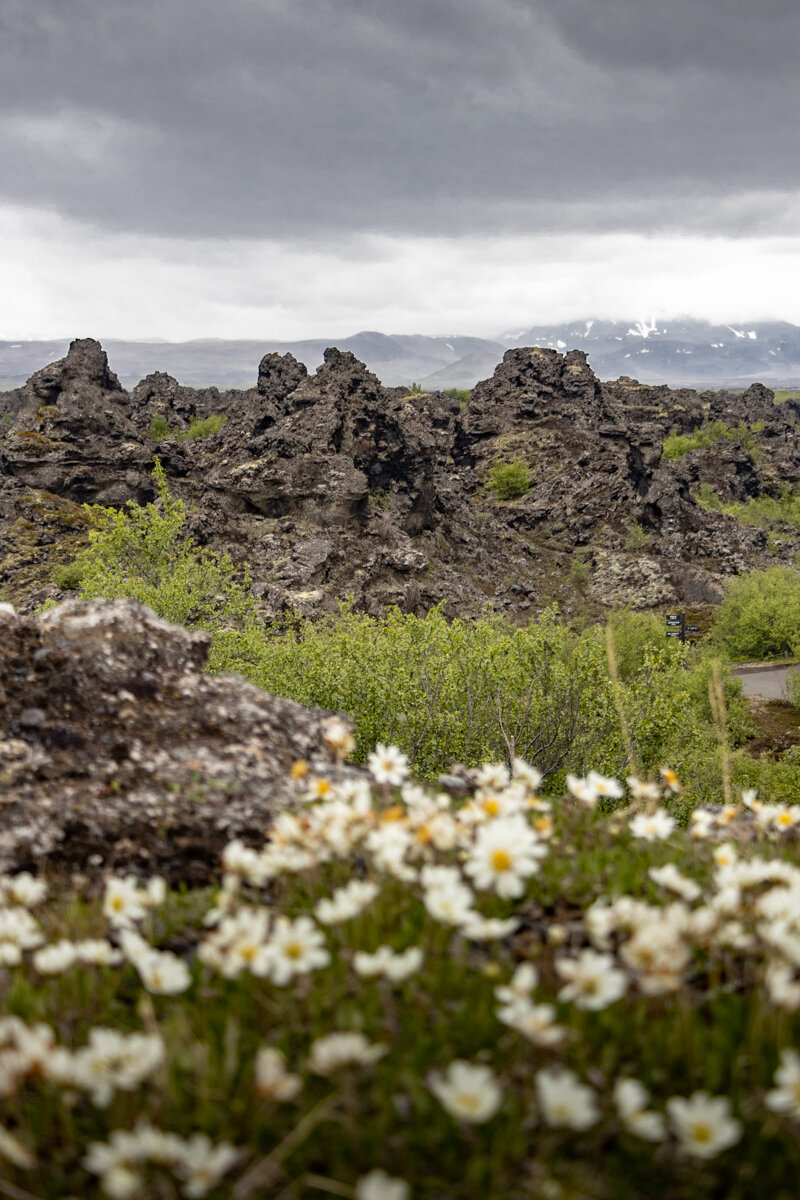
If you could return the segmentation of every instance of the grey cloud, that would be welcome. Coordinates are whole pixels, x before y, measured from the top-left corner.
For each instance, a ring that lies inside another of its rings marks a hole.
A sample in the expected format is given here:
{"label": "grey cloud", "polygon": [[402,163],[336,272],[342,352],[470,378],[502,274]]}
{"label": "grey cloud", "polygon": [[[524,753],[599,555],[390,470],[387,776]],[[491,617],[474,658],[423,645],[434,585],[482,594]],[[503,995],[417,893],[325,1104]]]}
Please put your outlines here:
{"label": "grey cloud", "polygon": [[788,194],[781,220],[797,229],[791,198],[800,183],[800,126],[788,101],[799,20],[785,0],[715,5],[705,0],[345,0],[50,0],[0,0],[0,199],[47,206],[110,229],[191,237],[327,236],[356,231],[451,234],[625,228],[743,233],[767,226],[775,212],[775,192]]}

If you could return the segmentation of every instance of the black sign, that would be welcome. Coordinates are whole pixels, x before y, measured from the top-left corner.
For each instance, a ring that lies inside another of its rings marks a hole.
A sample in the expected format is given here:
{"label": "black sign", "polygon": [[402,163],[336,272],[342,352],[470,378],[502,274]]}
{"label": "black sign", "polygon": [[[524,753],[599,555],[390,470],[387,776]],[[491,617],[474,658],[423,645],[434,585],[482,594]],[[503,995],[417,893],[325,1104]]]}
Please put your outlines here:
{"label": "black sign", "polygon": [[696,633],[700,632],[700,627],[693,625],[686,625],[686,631],[692,633]]}
{"label": "black sign", "polygon": [[666,613],[667,637],[680,639],[681,642],[685,642],[686,629],[685,616],[685,612],[679,613]]}

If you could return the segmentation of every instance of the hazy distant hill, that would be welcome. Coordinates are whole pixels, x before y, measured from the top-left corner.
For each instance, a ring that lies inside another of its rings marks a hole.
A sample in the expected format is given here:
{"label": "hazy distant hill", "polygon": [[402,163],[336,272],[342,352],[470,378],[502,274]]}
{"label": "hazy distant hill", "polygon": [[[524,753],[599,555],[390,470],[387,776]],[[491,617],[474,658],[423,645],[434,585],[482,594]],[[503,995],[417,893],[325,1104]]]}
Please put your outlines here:
{"label": "hazy distant hill", "polygon": [[[331,344],[352,352],[389,387],[417,381],[429,389],[468,388],[491,375],[506,348],[527,345],[584,350],[595,373],[604,380],[630,375],[644,382],[697,386],[746,386],[755,379],[776,386],[792,387],[800,384],[800,327],[785,322],[747,323],[738,326],[714,325],[696,320],[612,322],[589,320],[552,325],[541,325],[504,333],[496,339],[455,336],[390,335],[367,330],[343,339],[327,338],[298,341],[201,339],[182,343],[105,340],[111,367],[127,387],[151,372],[164,371],[191,386],[247,387],[255,385],[259,360],[267,351],[290,352],[312,371],[321,363],[324,350]],[[68,339],[63,341],[0,342],[0,386],[18,386],[34,371],[67,353]]]}

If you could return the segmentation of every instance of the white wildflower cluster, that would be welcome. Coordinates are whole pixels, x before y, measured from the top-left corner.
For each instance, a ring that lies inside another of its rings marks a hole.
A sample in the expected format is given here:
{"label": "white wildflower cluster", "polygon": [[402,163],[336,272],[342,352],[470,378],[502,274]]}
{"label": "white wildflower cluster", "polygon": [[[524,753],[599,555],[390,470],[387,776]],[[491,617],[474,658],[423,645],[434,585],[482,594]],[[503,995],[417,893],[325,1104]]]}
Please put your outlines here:
{"label": "white wildflower cluster", "polygon": [[[301,812],[280,812],[261,851],[235,840],[223,852],[223,887],[205,923],[214,929],[199,947],[202,963],[230,979],[246,972],[284,986],[298,975],[329,965],[330,957],[323,934],[309,914],[290,920],[243,901],[242,886],[261,889],[270,881],[333,861],[366,855],[378,879],[386,875],[419,891],[422,902],[432,919],[458,929],[469,941],[503,939],[518,927],[517,918],[486,917],[477,906],[476,890],[507,899],[519,898],[545,856],[552,829],[549,807],[535,795],[542,776],[532,767],[516,758],[513,773],[500,764],[486,766],[478,775],[479,789],[474,799],[458,810],[446,793],[433,794],[407,782],[407,760],[395,747],[378,746],[368,763],[375,782],[399,793],[398,802],[377,808],[364,781],[315,781],[313,798],[304,775],[299,779],[304,806]],[[313,916],[321,926],[339,925],[359,917],[378,897],[381,886],[374,878],[354,879],[314,904]],[[419,969],[422,952],[410,946],[400,955],[387,945],[373,951],[361,950],[352,961],[361,976],[380,975],[392,982],[401,982]]]}
{"label": "white wildflower cluster", "polygon": [[166,893],[166,883],[162,877],[152,877],[144,887],[136,877],[131,875],[124,878],[113,876],[107,880],[103,904],[103,912],[110,925],[117,928],[131,927],[141,921],[153,910],[163,904]]}
{"label": "white wildflower cluster", "polygon": [[206,1196],[241,1158],[241,1152],[227,1142],[214,1146],[205,1134],[199,1133],[187,1139],[160,1130],[143,1121],[133,1131],[113,1130],[107,1143],[92,1142],[83,1161],[86,1170],[100,1177],[100,1184],[104,1192],[114,1200],[125,1200],[141,1193],[144,1183],[143,1170],[149,1164],[168,1169],[180,1183],[182,1195],[192,1200]]}
{"label": "white wildflower cluster", "polygon": [[509,984],[495,987],[495,995],[499,1003],[497,1014],[498,1020],[517,1031],[534,1044],[543,1047],[556,1047],[565,1037],[565,1029],[556,1023],[556,1009],[552,1003],[534,1003],[533,996],[539,982],[538,972],[531,963],[522,963],[516,970]]}
{"label": "white wildflower cluster", "polygon": [[[625,840],[644,886],[637,896],[610,891],[583,910],[555,912],[558,920],[538,928],[535,895],[544,862],[560,853],[576,867],[579,847],[564,844],[568,818],[582,830],[600,823],[601,800],[624,801],[627,789],[616,779],[594,772],[566,778],[573,802],[561,809],[540,798],[541,774],[519,758],[474,772],[472,794],[463,803],[410,782],[407,759],[396,747],[379,745],[368,760],[374,785],[344,777],[339,765],[353,748],[350,730],[338,717],[325,722],[323,735],[336,762],[329,776],[293,767],[296,805],[279,813],[259,849],[237,840],[226,846],[222,884],[203,922],[202,939],[184,958],[152,944],[157,923],[148,919],[165,899],[166,883],[132,876],[107,879],[102,906],[108,937],[73,940],[43,932],[54,927],[31,910],[44,903],[47,885],[30,875],[0,876],[0,973],[19,972],[45,992],[66,993],[75,981],[54,978],[66,972],[95,966],[124,970],[137,987],[143,1032],[96,1025],[80,1036],[80,1045],[61,1044],[70,1025],[0,1017],[0,1097],[14,1097],[38,1082],[61,1091],[66,1103],[109,1121],[108,1109],[120,1092],[130,1097],[111,1113],[135,1111],[146,1088],[158,1097],[154,1111],[163,1120],[161,1093],[188,1055],[173,1031],[184,1026],[160,1021],[163,1011],[181,1016],[178,998],[190,989],[199,1004],[232,992],[223,981],[239,981],[264,1021],[264,1041],[240,1070],[236,1060],[239,1024],[234,1004],[225,1032],[224,1074],[243,1080],[258,1119],[296,1115],[313,1091],[333,1092],[338,1104],[357,1095],[351,1075],[366,1073],[370,1090],[395,1071],[409,998],[426,1017],[433,962],[446,953],[449,970],[465,972],[465,999],[445,1001],[435,1019],[447,1024],[451,1006],[469,1002],[467,983],[494,990],[493,1033],[482,1045],[463,1046],[457,1023],[443,1062],[433,1053],[421,1070],[430,1092],[447,1115],[464,1126],[483,1126],[500,1114],[509,1088],[526,1088],[524,1127],[622,1139],[660,1162],[669,1154],[702,1161],[726,1152],[744,1135],[729,1098],[682,1086],[680,1095],[656,1072],[646,1081],[630,1065],[616,1079],[575,1051],[580,1031],[613,1028],[614,1015],[595,1015],[615,1006],[621,1018],[641,997],[667,997],[649,1006],[655,1012],[680,1004],[680,993],[706,985],[697,980],[735,975],[737,986],[761,986],[772,1006],[800,1011],[800,865],[766,853],[800,822],[800,808],[765,804],[746,792],[740,804],[697,809],[689,819],[688,840],[667,808],[681,784],[667,767],[656,782],[627,778],[628,811],[605,826]],[[112,1200],[178,1190],[158,1176],[169,1171],[183,1197],[202,1197],[212,1191],[245,1154],[202,1133],[185,1139],[143,1120],[79,1148],[84,1166]],[[750,1097],[740,1110],[769,1112],[772,1125],[800,1121],[800,1050],[783,1047],[770,1089]],[[410,1200],[410,1184],[378,1167],[339,1187],[357,1200]],[[280,1027],[273,1016],[284,1007],[317,1001],[339,971],[331,1010],[296,1044],[305,1019]],[[25,1170],[36,1164],[27,1135],[0,1127],[0,1156]],[[392,1094],[398,1113],[414,1102],[415,1086],[394,1083]],[[517,1052],[534,1056],[535,1069],[513,1063]],[[505,1069],[499,1057],[506,1045],[517,1048]]]}
{"label": "white wildflower cluster", "polygon": [[0,1096],[12,1095],[28,1076],[40,1076],[60,1086],[86,1092],[97,1107],[107,1107],[116,1091],[133,1091],[154,1074],[165,1061],[165,1047],[158,1034],[124,1033],[97,1026],[90,1031],[88,1045],[76,1051],[57,1045],[52,1028],[44,1024],[29,1026],[16,1017],[0,1018]]}
{"label": "white wildflower cluster", "polygon": [[293,920],[283,915],[275,916],[266,909],[247,906],[221,919],[216,929],[200,945],[197,955],[203,964],[227,978],[235,978],[245,972],[283,987],[299,976],[327,966],[330,962],[330,954],[326,947],[324,934],[309,916],[302,915]]}

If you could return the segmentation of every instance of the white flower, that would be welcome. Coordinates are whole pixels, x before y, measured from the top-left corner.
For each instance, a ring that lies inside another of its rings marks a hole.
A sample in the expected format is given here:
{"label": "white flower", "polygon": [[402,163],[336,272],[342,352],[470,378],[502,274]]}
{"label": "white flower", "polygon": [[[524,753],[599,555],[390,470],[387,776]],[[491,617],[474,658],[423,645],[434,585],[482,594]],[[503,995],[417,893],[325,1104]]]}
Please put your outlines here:
{"label": "white flower", "polygon": [[550,1127],[566,1127],[579,1130],[588,1128],[597,1121],[599,1114],[597,1109],[595,1093],[591,1087],[581,1083],[572,1071],[565,1069],[558,1070],[544,1069],[536,1074],[536,1090],[543,1118]]}
{"label": "white flower", "polygon": [[673,1129],[679,1139],[682,1150],[693,1157],[709,1159],[739,1141],[742,1130],[741,1123],[730,1115],[730,1100],[726,1097],[712,1097],[703,1091],[697,1091],[689,1098],[673,1097],[667,1101],[667,1108]]}
{"label": "white flower", "polygon": [[222,854],[222,863],[224,871],[229,875],[240,876],[246,879],[258,870],[259,858],[258,852],[245,844],[239,838],[227,844]]}
{"label": "white flower", "polygon": [[595,786],[586,779],[568,773],[565,780],[568,791],[583,807],[594,810],[601,795]]}
{"label": "white flower", "polygon": [[727,842],[719,845],[713,851],[713,857],[716,865],[721,867],[735,865],[738,860],[738,853],[736,847],[733,843]]}
{"label": "white flower", "polygon": [[555,1023],[555,1006],[548,1004],[532,1005],[528,999],[519,999],[500,1008],[497,1013],[498,1020],[520,1033],[535,1045],[542,1047],[552,1047],[559,1044],[565,1036],[564,1028]]}
{"label": "white flower", "polygon": [[701,889],[696,882],[683,876],[674,863],[668,863],[661,867],[650,867],[648,874],[658,884],[676,893],[689,902],[698,898],[701,894]]}
{"label": "white flower", "polygon": [[59,974],[70,968],[75,962],[77,957],[75,945],[70,940],[62,939],[57,943],[46,946],[36,951],[32,960],[34,968],[42,974],[51,975]]}
{"label": "white flower", "polygon": [[368,757],[367,764],[370,772],[377,783],[395,786],[401,786],[408,776],[408,758],[396,746],[387,746],[379,742],[374,751]]}
{"label": "white flower", "polygon": [[396,954],[387,945],[381,945],[374,954],[356,952],[353,959],[354,968],[359,975],[367,978],[382,975],[392,982],[398,983],[403,982],[419,970],[424,959],[423,951],[418,947],[409,947],[405,952]]}
{"label": "white flower", "polygon": [[137,957],[134,964],[147,991],[154,994],[173,995],[184,992],[191,985],[191,974],[185,962],[171,952],[162,952],[154,949]]}
{"label": "white flower", "polygon": [[355,748],[355,740],[349,727],[342,718],[333,715],[322,722],[322,732],[324,741],[333,752],[337,758],[346,758]]}
{"label": "white flower", "polygon": [[674,794],[678,794],[681,790],[681,785],[674,770],[666,767],[663,767],[658,770],[662,780],[662,784],[666,790],[670,791]]}
{"label": "white flower", "polygon": [[0,1160],[4,1159],[23,1169],[32,1169],[36,1164],[36,1160],[29,1150],[13,1135],[0,1124]]}
{"label": "white flower", "polygon": [[103,1191],[111,1200],[128,1200],[139,1192],[142,1182],[141,1177],[130,1168],[122,1164],[112,1165],[101,1177],[100,1183]]}
{"label": "white flower", "polygon": [[543,778],[542,773],[535,767],[529,764],[521,758],[515,757],[512,764],[512,772],[514,780],[522,782],[530,791],[535,792],[539,787]]}
{"label": "white flower", "polygon": [[774,962],[767,966],[765,974],[765,982],[768,994],[773,1004],[791,1011],[796,1011],[800,1006],[800,983],[796,978],[794,968]]}
{"label": "white flower", "polygon": [[586,782],[590,788],[594,789],[598,797],[605,797],[613,799],[621,798],[624,794],[624,789],[620,783],[616,779],[604,776],[598,772],[590,771],[587,777]]}
{"label": "white flower", "polygon": [[345,886],[337,890],[330,899],[322,898],[315,907],[315,916],[324,924],[340,923],[353,918],[365,910],[378,894],[380,888],[373,882],[354,879]]}
{"label": "white flower", "polygon": [[715,820],[714,814],[704,809],[694,809],[690,815],[690,835],[693,839],[698,840],[708,838],[713,831]]}
{"label": "white flower", "polygon": [[629,788],[632,796],[635,800],[650,801],[659,801],[661,794],[661,789],[658,784],[638,779],[637,777],[631,776],[626,779]]}
{"label": "white flower", "polygon": [[239,1160],[242,1153],[228,1143],[222,1143],[214,1147],[206,1135],[197,1133],[185,1142],[181,1158],[175,1165],[176,1173],[184,1180],[183,1195],[192,1200],[198,1200],[206,1195]]}
{"label": "white flower", "polygon": [[24,871],[17,875],[0,879],[0,892],[7,901],[25,908],[32,908],[41,903],[47,892],[47,884],[44,880],[34,877],[30,872]]}
{"label": "white flower", "polygon": [[[131,1091],[157,1070],[165,1059],[165,1048],[160,1035],[135,1033],[126,1035],[112,1029],[97,1027],[90,1030],[88,1045],[72,1055],[72,1082],[78,1087],[90,1093],[93,1103],[99,1107],[108,1107],[115,1090]],[[65,1065],[62,1061],[58,1065],[59,1072],[63,1074]]]}
{"label": "white flower", "polygon": [[121,878],[112,876],[107,880],[102,913],[113,926],[129,926],[143,919],[146,914],[146,909],[142,901],[146,894],[139,887],[136,879],[132,876]]}
{"label": "white flower", "polygon": [[282,915],[277,918],[267,949],[269,977],[279,986],[287,985],[295,976],[327,966],[330,962],[330,955],[327,949],[324,936],[308,916],[300,916],[293,921]]}
{"label": "white flower", "polygon": [[504,919],[482,917],[477,914],[472,914],[461,927],[461,934],[469,940],[477,941],[498,940],[508,937],[519,927],[519,919],[514,917]]}
{"label": "white flower", "polygon": [[234,914],[223,917],[215,931],[199,945],[198,958],[208,967],[219,972],[226,978],[235,978],[245,969],[258,977],[264,977],[269,973],[270,965],[267,942],[270,920],[269,914],[265,909],[245,907],[240,909]]}
{"label": "white flower", "polygon": [[430,1073],[429,1084],[431,1090],[446,1110],[456,1119],[472,1123],[482,1123],[491,1119],[499,1109],[502,1099],[502,1092],[490,1067],[483,1064],[474,1064],[461,1060],[455,1060],[449,1064],[444,1074],[437,1072]]}
{"label": "white flower", "polygon": [[379,1044],[370,1044],[365,1036],[359,1032],[335,1032],[317,1039],[312,1043],[309,1058],[309,1068],[316,1073],[326,1075],[349,1065],[371,1065],[383,1056],[387,1051],[387,1047]]}
{"label": "white flower", "polygon": [[586,1010],[599,1010],[615,1002],[625,993],[627,982],[625,973],[614,967],[614,960],[612,955],[584,949],[576,959],[558,958],[555,962],[557,972],[567,983],[558,994],[558,1000],[575,1003],[578,1008]]}
{"label": "white flower", "polygon": [[302,1083],[300,1076],[288,1072],[283,1054],[274,1047],[262,1047],[256,1056],[254,1072],[254,1086],[258,1095],[276,1101],[287,1101],[292,1099],[301,1091]]}
{"label": "white flower", "polygon": [[662,840],[668,838],[675,828],[675,820],[667,814],[665,810],[659,808],[653,814],[640,814],[634,817],[629,823],[629,828],[634,837],[650,841]]}
{"label": "white flower", "polygon": [[619,1078],[614,1087],[614,1100],[621,1119],[627,1131],[645,1140],[660,1141],[666,1137],[666,1129],[663,1115],[646,1109],[650,1094],[638,1080]]}
{"label": "white flower", "polygon": [[409,1185],[405,1180],[391,1177],[382,1169],[375,1169],[359,1179],[356,1185],[355,1194],[356,1200],[408,1200],[410,1193]]}
{"label": "white flower", "polygon": [[32,949],[42,944],[44,937],[36,921],[26,909],[21,907],[0,908],[0,964],[15,966],[21,963],[23,950]]}
{"label": "white flower", "polygon": [[462,883],[451,883],[429,888],[424,894],[423,902],[428,913],[436,920],[446,924],[462,925],[478,915],[473,908],[474,896],[469,887]]}
{"label": "white flower", "polygon": [[81,962],[90,965],[107,966],[119,965],[124,959],[123,954],[104,939],[88,939],[75,943],[76,958]]}
{"label": "white flower", "polygon": [[465,872],[473,877],[476,887],[483,889],[492,889],[503,898],[515,898],[521,896],[525,889],[524,880],[539,871],[539,860],[546,851],[524,818],[514,816],[493,821],[478,830],[474,846],[465,865]]}
{"label": "white flower", "polygon": [[165,879],[160,876],[154,876],[149,879],[141,897],[143,905],[151,910],[161,906],[165,902],[167,889]]}
{"label": "white flower", "polygon": [[539,980],[537,968],[531,962],[523,962],[516,969],[508,985],[502,985],[495,988],[495,995],[498,1001],[503,1004],[512,1004],[519,1000],[528,1000],[537,986]]}
{"label": "white flower", "polygon": [[767,1093],[765,1104],[771,1111],[786,1113],[795,1118],[800,1118],[800,1055],[792,1049],[785,1048],[781,1051],[780,1065],[776,1072],[775,1079],[776,1088]]}
{"label": "white flower", "polygon": [[476,771],[475,778],[478,787],[497,792],[501,791],[509,785],[511,776],[507,766],[503,763],[494,763],[492,764],[484,764]]}

